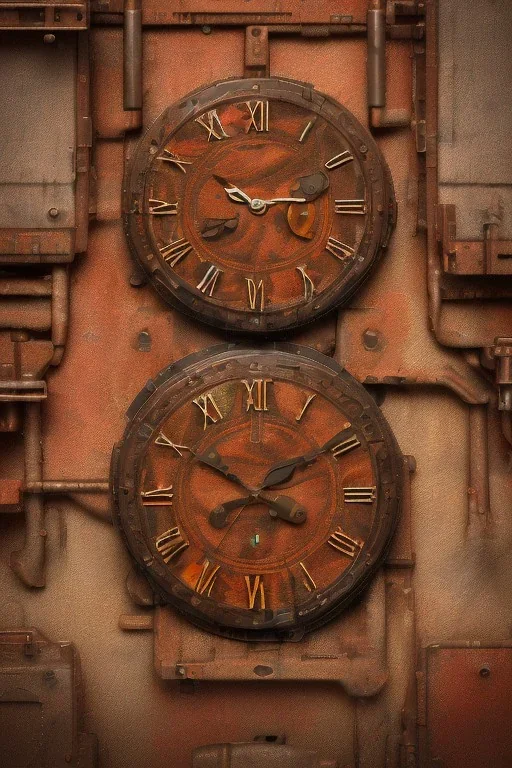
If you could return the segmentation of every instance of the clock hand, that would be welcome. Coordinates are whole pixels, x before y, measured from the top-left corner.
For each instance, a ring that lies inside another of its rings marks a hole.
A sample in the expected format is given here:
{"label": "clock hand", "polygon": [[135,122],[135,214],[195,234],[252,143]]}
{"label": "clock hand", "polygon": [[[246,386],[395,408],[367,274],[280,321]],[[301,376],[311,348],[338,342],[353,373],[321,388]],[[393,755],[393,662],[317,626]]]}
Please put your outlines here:
{"label": "clock hand", "polygon": [[297,525],[305,522],[307,518],[306,510],[293,499],[284,495],[279,495],[274,497],[264,496],[257,492],[249,496],[236,499],[217,506],[209,515],[209,520],[212,526],[218,529],[225,528],[228,524],[228,518],[230,513],[235,509],[251,504],[263,502],[269,506],[270,514],[272,518],[278,518]]}
{"label": "clock hand", "polygon": [[319,448],[311,451],[301,456],[290,459],[276,464],[269,469],[259,490],[287,482],[292,476],[297,468],[303,466],[310,464],[320,455],[330,450],[352,434],[348,428],[345,428]]}
{"label": "clock hand", "polygon": [[294,203],[302,203],[306,202],[306,198],[288,197],[284,197],[280,198],[275,198],[268,200],[253,199],[253,204],[260,202],[267,206],[272,205],[279,203],[285,202]]}
{"label": "clock hand", "polygon": [[238,476],[230,471],[228,466],[224,463],[222,458],[217,451],[215,447],[211,447],[206,453],[202,454],[196,452],[192,449],[189,449],[192,454],[202,463],[211,467],[222,474],[228,479],[239,484],[248,491],[252,492],[252,489],[247,486]]}
{"label": "clock hand", "polygon": [[214,174],[215,180],[222,185],[229,198],[234,202],[241,203],[245,203],[251,205],[252,201],[251,197],[250,197],[239,188],[231,184],[225,179],[219,176]]}

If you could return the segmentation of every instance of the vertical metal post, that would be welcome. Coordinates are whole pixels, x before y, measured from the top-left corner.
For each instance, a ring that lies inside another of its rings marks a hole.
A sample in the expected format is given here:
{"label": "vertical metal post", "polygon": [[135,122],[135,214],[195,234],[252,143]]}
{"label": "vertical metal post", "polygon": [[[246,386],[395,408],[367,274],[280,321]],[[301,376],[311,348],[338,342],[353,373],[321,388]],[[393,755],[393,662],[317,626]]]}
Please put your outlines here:
{"label": "vertical metal post", "polygon": [[124,110],[142,110],[142,17],[141,0],[125,0],[124,7],[123,61],[124,65],[123,97],[124,105]]}
{"label": "vertical metal post", "polygon": [[370,109],[374,107],[384,108],[386,104],[386,51],[385,10],[380,8],[370,8],[367,15],[367,71],[368,105]]}
{"label": "vertical metal post", "polygon": [[[24,500],[25,520],[25,542],[23,548],[11,554],[11,567],[17,575],[28,587],[45,587],[45,555],[46,533],[44,526],[44,503],[42,494],[31,494],[26,496]],[[43,464],[41,418],[41,402],[26,402],[25,409],[24,440],[25,454],[25,483],[41,482],[43,475]]]}

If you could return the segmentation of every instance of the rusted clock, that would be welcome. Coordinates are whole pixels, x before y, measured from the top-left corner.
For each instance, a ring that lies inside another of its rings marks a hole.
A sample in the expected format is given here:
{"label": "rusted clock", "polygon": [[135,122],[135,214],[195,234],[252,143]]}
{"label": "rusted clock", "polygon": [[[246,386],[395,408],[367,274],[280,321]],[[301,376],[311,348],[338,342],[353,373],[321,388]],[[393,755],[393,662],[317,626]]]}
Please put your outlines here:
{"label": "rusted clock", "polygon": [[190,356],[164,370],[140,392],[129,410],[129,424],[113,455],[112,482],[116,516],[132,555],[163,600],[169,602],[197,625],[216,633],[244,639],[296,639],[332,618],[360,592],[383,560],[397,520],[401,485],[401,457],[395,439],[374,400],[358,382],[330,359],[310,349],[290,344],[272,344],[256,349],[242,345],[224,345]]}
{"label": "rusted clock", "polygon": [[272,78],[233,80],[201,88],[164,111],[139,144],[126,176],[124,194],[125,229],[132,252],[162,297],[179,309],[203,321],[225,329],[268,334],[307,323],[348,299],[368,274],[388,240],[395,217],[395,204],[389,171],[372,137],[344,107],[309,86],[295,81]]}

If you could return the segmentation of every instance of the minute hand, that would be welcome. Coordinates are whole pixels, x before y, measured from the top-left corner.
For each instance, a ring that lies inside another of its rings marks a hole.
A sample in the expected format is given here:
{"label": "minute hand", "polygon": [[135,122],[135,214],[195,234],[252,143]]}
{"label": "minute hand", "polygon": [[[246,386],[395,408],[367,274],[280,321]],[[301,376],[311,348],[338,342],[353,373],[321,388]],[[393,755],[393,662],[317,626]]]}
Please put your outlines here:
{"label": "minute hand", "polygon": [[262,489],[281,484],[288,481],[293,475],[295,471],[298,467],[304,466],[312,463],[318,456],[331,450],[353,434],[350,428],[346,428],[337,434],[322,446],[303,455],[276,464],[268,471],[260,488]]}
{"label": "minute hand", "polygon": [[273,205],[278,203],[287,202],[303,203],[306,202],[306,198],[288,197],[283,197],[279,198],[275,198],[268,200],[261,200],[266,205]]}

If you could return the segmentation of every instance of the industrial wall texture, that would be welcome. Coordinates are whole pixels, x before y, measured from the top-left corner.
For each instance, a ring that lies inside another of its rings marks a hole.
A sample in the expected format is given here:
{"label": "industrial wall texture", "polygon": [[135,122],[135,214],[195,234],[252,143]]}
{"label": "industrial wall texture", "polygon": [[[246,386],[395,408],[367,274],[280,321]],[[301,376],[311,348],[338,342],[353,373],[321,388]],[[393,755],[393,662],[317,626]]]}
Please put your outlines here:
{"label": "industrial wall texture", "polygon": [[141,0],[105,0],[0,2],[0,767],[159,768],[512,768],[512,159],[511,40],[512,8],[507,0]]}

